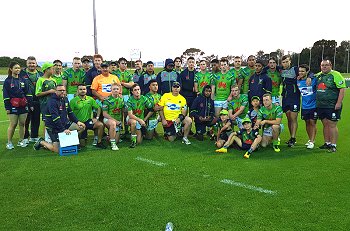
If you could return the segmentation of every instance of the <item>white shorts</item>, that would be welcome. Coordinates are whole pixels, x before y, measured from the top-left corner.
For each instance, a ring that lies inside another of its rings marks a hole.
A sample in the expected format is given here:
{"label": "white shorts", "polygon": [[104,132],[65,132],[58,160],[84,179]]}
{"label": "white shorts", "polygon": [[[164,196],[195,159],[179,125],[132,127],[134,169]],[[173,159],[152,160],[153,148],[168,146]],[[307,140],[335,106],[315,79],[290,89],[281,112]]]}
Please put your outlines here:
{"label": "white shorts", "polygon": [[[139,122],[137,120],[136,123],[136,129],[139,130],[141,129],[141,126]],[[126,121],[128,124],[129,118],[129,116],[126,117]]]}
{"label": "white shorts", "polygon": [[238,116],[235,120],[239,129],[243,129],[243,127],[242,120],[244,119],[239,118]]}
{"label": "white shorts", "polygon": [[[121,131],[122,127],[122,124],[120,124],[116,126],[116,132],[117,132]],[[107,124],[107,123],[109,119],[105,118],[103,118],[103,123],[106,124]]]}
{"label": "white shorts", "polygon": [[263,132],[263,136],[273,137],[272,136],[272,131],[273,133],[272,126],[269,127],[265,128],[264,128]]}
{"label": "white shorts", "polygon": [[280,98],[279,96],[272,96],[272,103],[280,106],[281,105]]}
{"label": "white shorts", "polygon": [[153,119],[155,120],[149,120],[148,123],[147,130],[150,131],[154,130],[157,126],[159,122],[159,120],[157,119]]}
{"label": "white shorts", "polygon": [[214,107],[217,108],[222,108],[227,109],[228,103],[226,100],[222,101],[215,100],[214,103]]}

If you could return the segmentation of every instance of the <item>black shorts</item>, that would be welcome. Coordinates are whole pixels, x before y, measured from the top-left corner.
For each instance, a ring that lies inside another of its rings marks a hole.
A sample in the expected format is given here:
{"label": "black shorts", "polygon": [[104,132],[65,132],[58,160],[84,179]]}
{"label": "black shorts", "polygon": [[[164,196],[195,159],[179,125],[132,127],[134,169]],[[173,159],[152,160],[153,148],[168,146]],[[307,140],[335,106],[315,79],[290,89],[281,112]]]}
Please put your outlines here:
{"label": "black shorts", "polygon": [[341,119],[341,113],[342,109],[336,110],[333,108],[317,108],[318,119],[322,120],[326,118],[327,119],[335,122]]}
{"label": "black shorts", "polygon": [[302,109],[301,112],[301,119],[304,120],[317,120],[318,116],[316,109],[317,108],[312,108],[314,109]]}
{"label": "black shorts", "polygon": [[58,134],[59,133],[55,131],[50,128],[46,127],[47,132],[52,142],[59,142]]}
{"label": "black shorts", "polygon": [[168,122],[167,126],[163,126],[164,132],[165,135],[168,136],[174,136],[176,135],[176,131],[174,123],[171,121],[166,121]]}
{"label": "black shorts", "polygon": [[299,112],[300,110],[300,102],[298,103],[299,102],[290,103],[286,101],[282,100],[282,109],[285,114],[288,111],[295,112]]}
{"label": "black shorts", "polygon": [[227,141],[229,137],[232,132],[232,130],[228,131],[225,131],[220,134],[219,138],[220,140],[224,140]]}
{"label": "black shorts", "polygon": [[242,142],[242,146],[241,149],[244,150],[248,150],[252,147],[251,146],[250,144],[245,144],[247,143]]}
{"label": "black shorts", "polygon": [[21,115],[22,114],[28,113],[28,107],[21,107],[15,108],[17,107],[12,107],[10,108],[10,112],[9,114]]}
{"label": "black shorts", "polygon": [[94,124],[92,120],[93,119],[90,119],[85,122],[84,123],[86,127],[84,131],[81,133],[80,138],[80,139],[84,139],[87,138],[87,130],[93,130]]}

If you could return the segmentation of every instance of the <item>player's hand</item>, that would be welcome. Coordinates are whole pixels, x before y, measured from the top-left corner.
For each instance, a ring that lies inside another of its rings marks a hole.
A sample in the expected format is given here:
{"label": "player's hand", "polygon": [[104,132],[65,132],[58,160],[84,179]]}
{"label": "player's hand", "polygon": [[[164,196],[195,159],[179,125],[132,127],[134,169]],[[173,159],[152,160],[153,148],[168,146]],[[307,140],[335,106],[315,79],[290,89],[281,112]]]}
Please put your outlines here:
{"label": "player's hand", "polygon": [[167,126],[168,123],[167,122],[165,119],[162,119],[162,124],[163,126]]}
{"label": "player's hand", "polygon": [[201,116],[199,116],[199,119],[201,122],[206,120],[205,119],[205,118]]}
{"label": "player's hand", "polygon": [[310,77],[307,77],[306,81],[306,85],[309,86],[311,86],[312,81]]}
{"label": "player's hand", "polygon": [[68,129],[64,130],[64,132],[66,135],[70,135],[71,133],[72,132]]}
{"label": "player's hand", "polygon": [[145,121],[141,119],[139,122],[141,126],[146,126],[146,125]]}
{"label": "player's hand", "polygon": [[339,110],[341,108],[342,104],[340,103],[341,104],[336,103],[335,108],[335,110]]}
{"label": "player's hand", "polygon": [[78,128],[85,129],[85,124],[79,121],[78,120],[77,125],[80,127]]}
{"label": "player's hand", "polygon": [[30,107],[30,110],[33,111],[34,111],[34,107]]}
{"label": "player's hand", "polygon": [[9,114],[10,114],[10,110],[6,110],[6,113]]}

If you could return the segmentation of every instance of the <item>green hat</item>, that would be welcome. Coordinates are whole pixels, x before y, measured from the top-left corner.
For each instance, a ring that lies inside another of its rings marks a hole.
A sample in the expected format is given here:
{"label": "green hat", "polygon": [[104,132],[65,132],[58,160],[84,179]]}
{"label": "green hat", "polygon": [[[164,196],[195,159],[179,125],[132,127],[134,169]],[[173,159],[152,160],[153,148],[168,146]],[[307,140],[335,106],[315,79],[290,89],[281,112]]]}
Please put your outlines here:
{"label": "green hat", "polygon": [[256,96],[253,96],[251,99],[251,101],[255,99],[258,99],[256,100],[260,101],[260,97]]}
{"label": "green hat", "polygon": [[224,109],[220,111],[220,115],[228,115],[229,114],[227,110]]}
{"label": "green hat", "polygon": [[242,120],[242,124],[247,123],[247,122],[251,123],[251,122],[250,118],[246,117],[243,119]]}
{"label": "green hat", "polygon": [[54,64],[52,63],[47,62],[43,64],[41,68],[42,72],[45,72],[45,70],[54,66]]}

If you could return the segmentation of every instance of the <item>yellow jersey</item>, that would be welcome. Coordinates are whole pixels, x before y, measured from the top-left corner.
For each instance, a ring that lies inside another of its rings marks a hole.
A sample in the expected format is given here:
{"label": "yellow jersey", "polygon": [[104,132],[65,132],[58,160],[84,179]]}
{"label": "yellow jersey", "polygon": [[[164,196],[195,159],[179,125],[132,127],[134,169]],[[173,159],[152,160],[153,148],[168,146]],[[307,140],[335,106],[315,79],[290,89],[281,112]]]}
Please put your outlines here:
{"label": "yellow jersey", "polygon": [[163,110],[164,114],[166,120],[176,120],[181,112],[182,114],[182,109],[187,109],[187,105],[186,100],[183,96],[179,94],[178,96],[173,96],[171,92],[169,93],[165,93],[161,98],[159,104],[161,106],[163,106]]}

